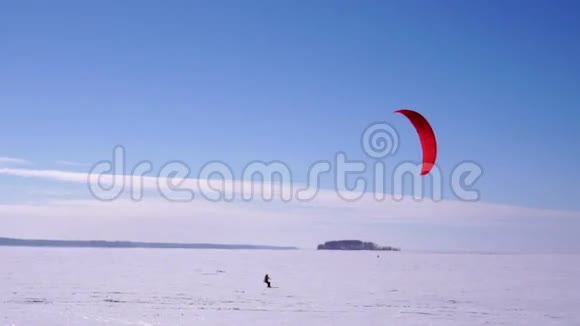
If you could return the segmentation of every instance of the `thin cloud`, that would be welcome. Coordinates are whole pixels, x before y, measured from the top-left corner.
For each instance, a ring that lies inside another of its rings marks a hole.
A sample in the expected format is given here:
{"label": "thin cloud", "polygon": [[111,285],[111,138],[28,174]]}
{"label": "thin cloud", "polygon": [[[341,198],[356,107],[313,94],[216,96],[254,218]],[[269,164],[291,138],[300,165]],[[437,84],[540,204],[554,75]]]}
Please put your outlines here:
{"label": "thin cloud", "polygon": [[[63,182],[86,183],[91,180],[88,173],[58,170],[44,170],[17,168],[0,168],[0,175],[6,175],[30,178],[46,179]],[[141,184],[144,189],[155,190],[160,188],[167,189],[174,183],[173,178],[146,176],[142,177],[127,175],[121,175],[103,174],[96,178],[92,178],[92,181],[104,184],[112,184],[120,178],[124,179],[126,185]],[[211,180],[203,179],[185,178],[179,187],[185,189],[189,189],[195,192],[210,191],[217,188],[221,184],[221,180]],[[255,190],[256,195],[262,194],[269,195],[272,190],[268,183],[263,183],[264,187],[251,185],[251,182],[237,181],[226,181],[226,187],[233,190],[236,193],[241,193],[243,189],[247,189],[251,188]]]}
{"label": "thin cloud", "polygon": [[0,157],[0,166],[27,166],[34,165],[29,161],[24,159],[8,157]]}
{"label": "thin cloud", "polygon": [[13,176],[46,179],[58,181],[73,182],[87,182],[87,173],[81,173],[65,171],[57,170],[37,170],[33,169],[11,168],[0,168],[0,175],[8,175]]}

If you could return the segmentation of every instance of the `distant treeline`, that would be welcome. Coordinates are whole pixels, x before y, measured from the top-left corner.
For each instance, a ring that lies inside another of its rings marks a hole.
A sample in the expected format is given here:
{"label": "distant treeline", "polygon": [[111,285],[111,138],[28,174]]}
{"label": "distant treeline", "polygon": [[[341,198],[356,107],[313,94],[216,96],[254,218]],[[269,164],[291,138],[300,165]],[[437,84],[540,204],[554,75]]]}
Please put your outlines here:
{"label": "distant treeline", "polygon": [[274,246],[262,245],[230,244],[193,243],[166,243],[144,242],[114,241],[80,241],[58,240],[35,240],[4,238],[0,238],[0,246],[38,247],[80,248],[145,248],[168,249],[251,249],[274,250],[293,250],[297,249],[296,247]]}

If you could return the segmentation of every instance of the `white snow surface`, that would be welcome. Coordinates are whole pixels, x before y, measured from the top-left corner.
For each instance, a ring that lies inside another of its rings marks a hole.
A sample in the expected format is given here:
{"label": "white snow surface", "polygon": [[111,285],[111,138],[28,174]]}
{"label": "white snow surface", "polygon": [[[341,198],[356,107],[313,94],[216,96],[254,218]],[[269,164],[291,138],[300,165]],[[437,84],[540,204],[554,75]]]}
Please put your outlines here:
{"label": "white snow surface", "polygon": [[[428,253],[364,252],[299,250],[295,251],[241,250],[82,249],[16,248],[0,247],[0,325],[544,325],[580,325],[580,255],[436,254]],[[270,274],[274,288],[268,290],[262,280],[266,273]]]}

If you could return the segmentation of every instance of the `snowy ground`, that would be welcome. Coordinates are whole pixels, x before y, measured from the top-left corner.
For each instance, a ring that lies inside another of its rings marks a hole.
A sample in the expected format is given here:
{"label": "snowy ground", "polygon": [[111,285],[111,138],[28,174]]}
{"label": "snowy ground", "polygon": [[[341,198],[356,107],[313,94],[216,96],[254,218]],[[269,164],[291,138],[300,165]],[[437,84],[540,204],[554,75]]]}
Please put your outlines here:
{"label": "snowy ground", "polygon": [[[504,255],[337,252],[307,250],[291,251],[261,251],[121,249],[70,249],[0,248],[0,325],[354,325],[491,325],[580,325],[580,256],[566,255]],[[266,289],[262,281],[264,273],[269,273],[276,288]]]}

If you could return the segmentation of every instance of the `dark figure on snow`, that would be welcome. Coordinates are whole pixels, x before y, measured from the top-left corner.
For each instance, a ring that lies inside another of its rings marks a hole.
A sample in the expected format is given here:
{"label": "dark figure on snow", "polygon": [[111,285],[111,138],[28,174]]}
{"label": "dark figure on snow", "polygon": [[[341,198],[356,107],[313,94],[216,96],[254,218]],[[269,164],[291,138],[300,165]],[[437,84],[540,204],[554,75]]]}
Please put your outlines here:
{"label": "dark figure on snow", "polygon": [[264,278],[264,283],[266,283],[268,288],[271,288],[271,284],[269,275],[267,273]]}

